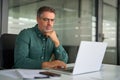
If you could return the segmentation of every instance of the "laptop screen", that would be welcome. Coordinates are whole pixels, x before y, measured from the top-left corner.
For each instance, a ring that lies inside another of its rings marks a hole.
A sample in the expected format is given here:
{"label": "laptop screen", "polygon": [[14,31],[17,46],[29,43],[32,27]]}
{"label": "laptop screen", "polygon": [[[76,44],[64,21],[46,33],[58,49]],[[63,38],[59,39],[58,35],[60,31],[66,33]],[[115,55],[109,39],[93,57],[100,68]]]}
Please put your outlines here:
{"label": "laptop screen", "polygon": [[101,42],[96,42],[86,41],[82,41],[80,44],[80,45],[77,56],[73,72],[73,74],[77,74],[89,72],[96,71],[100,70],[101,65],[103,60],[107,45],[107,43]]}

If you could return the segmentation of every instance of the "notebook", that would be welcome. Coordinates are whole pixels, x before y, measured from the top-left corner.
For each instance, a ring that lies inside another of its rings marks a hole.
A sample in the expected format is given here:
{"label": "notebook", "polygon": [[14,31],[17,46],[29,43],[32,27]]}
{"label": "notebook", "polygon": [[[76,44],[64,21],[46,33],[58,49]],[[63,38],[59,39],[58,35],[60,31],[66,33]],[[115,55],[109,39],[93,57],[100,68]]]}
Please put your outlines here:
{"label": "notebook", "polygon": [[102,63],[105,53],[107,47],[107,43],[103,42],[97,42],[85,41],[81,41],[77,55],[76,60],[73,66],[69,67],[68,66],[66,70],[61,69],[63,70],[59,69],[61,70],[53,70],[51,71],[55,72],[59,73],[58,72],[62,73],[75,75],[80,74],[92,72],[99,71],[101,68]]}

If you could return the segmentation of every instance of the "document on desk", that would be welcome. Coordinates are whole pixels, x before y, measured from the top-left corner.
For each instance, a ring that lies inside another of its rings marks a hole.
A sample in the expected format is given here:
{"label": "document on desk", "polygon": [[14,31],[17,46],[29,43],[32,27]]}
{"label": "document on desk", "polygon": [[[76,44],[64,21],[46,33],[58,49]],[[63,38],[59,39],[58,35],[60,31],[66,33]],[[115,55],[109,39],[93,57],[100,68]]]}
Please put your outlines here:
{"label": "document on desk", "polygon": [[31,79],[36,78],[46,78],[44,77],[48,78],[47,77],[46,75],[39,74],[40,71],[43,72],[41,71],[46,71],[44,70],[37,70],[25,69],[16,69],[16,74],[21,78],[33,78]]}

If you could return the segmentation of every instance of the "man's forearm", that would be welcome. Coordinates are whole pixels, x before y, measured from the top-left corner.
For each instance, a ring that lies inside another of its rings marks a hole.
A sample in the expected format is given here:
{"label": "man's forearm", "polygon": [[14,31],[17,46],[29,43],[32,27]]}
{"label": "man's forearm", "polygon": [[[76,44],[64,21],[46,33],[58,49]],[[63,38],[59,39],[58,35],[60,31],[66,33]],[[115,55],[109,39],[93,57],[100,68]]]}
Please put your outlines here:
{"label": "man's forearm", "polygon": [[47,62],[43,62],[42,64],[42,68],[66,68],[66,64],[62,61],[58,60],[53,60],[55,61]]}

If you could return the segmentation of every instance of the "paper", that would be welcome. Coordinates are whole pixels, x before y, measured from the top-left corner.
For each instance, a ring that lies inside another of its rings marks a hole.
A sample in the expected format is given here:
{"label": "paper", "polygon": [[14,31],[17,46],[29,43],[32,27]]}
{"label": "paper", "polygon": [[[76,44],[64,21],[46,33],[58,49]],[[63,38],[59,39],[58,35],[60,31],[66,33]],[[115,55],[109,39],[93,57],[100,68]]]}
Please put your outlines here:
{"label": "paper", "polygon": [[3,75],[7,77],[17,79],[19,77],[15,72],[15,70],[11,70],[13,69],[9,70],[0,70],[0,75]]}
{"label": "paper", "polygon": [[18,74],[20,78],[28,78],[41,77],[46,77],[46,75],[39,74],[40,71],[46,71],[44,70],[37,70],[25,69],[16,69],[16,73]]}

